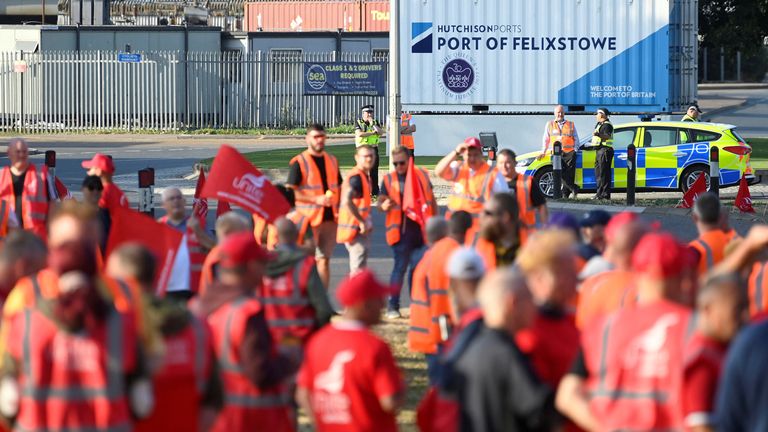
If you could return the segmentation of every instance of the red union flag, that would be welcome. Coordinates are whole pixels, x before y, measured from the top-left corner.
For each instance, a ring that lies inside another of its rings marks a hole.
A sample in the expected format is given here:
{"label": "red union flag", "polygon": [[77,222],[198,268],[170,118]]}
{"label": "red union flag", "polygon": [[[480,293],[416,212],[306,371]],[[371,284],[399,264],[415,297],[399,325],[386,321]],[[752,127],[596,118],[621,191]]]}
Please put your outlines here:
{"label": "red union flag", "polygon": [[707,188],[705,174],[701,173],[693,184],[684,195],[680,203],[675,207],[680,208],[692,208],[693,205],[698,196],[706,192]]}
{"label": "red union flag", "polygon": [[260,171],[249,162],[235,149],[226,145],[222,145],[214,160],[206,183],[200,197],[209,198],[214,198],[220,201],[226,201],[236,205],[273,223],[275,219],[288,213],[290,209],[290,205],[283,196]]}
{"label": "red union flag", "polygon": [[218,202],[216,214],[216,218],[217,218],[226,213],[232,210],[228,202],[219,200]]}
{"label": "red union flag", "polygon": [[739,188],[734,204],[741,212],[750,213],[756,213],[752,205],[751,195],[749,191],[748,184],[744,175],[743,174],[740,183]]}
{"label": "red union flag", "polygon": [[207,217],[208,211],[208,201],[200,196],[206,182],[205,173],[202,167],[201,167],[194,195],[193,206],[193,214],[199,218],[203,221],[205,221]]}
{"label": "red union flag", "polygon": [[130,209],[119,207],[112,212],[111,226],[107,246],[107,256],[120,245],[131,242],[139,243],[151,251],[157,260],[158,270],[155,279],[158,292],[164,292],[169,280],[175,259],[183,238],[183,234],[165,224],[158,222],[146,215]]}
{"label": "red union flag", "polygon": [[[428,204],[426,194],[419,179],[414,162],[413,157],[410,157],[408,164],[408,170],[406,176],[403,192],[403,210],[406,216],[419,224],[423,235],[426,236],[426,222],[430,215],[429,212],[430,208]],[[405,228],[405,222],[401,225]]]}

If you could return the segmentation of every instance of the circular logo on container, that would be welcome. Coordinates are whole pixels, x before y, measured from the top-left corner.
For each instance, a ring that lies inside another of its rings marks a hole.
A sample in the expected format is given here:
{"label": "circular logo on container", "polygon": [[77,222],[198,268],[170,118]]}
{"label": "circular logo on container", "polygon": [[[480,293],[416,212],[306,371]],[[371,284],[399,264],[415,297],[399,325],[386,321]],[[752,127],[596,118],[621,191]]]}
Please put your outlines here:
{"label": "circular logo on container", "polygon": [[307,81],[310,87],[315,90],[320,90],[325,86],[326,80],[326,72],[322,66],[318,65],[312,65],[308,70],[306,76]]}
{"label": "circular logo on container", "polygon": [[464,93],[472,87],[475,79],[475,71],[471,64],[467,61],[458,57],[446,63],[443,68],[442,75],[443,83],[447,89],[455,93],[460,94]]}

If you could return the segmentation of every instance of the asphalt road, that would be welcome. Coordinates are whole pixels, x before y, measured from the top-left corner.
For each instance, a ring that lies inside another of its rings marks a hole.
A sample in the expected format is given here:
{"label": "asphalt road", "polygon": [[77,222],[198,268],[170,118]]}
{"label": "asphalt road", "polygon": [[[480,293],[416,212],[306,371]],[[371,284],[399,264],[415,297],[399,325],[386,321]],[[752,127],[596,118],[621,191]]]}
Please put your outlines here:
{"label": "asphalt road", "polygon": [[715,97],[732,98],[736,100],[743,99],[747,100],[745,105],[737,108],[724,111],[712,116],[708,116],[705,112],[703,118],[707,121],[712,121],[737,125],[739,133],[745,137],[768,137],[768,124],[765,120],[768,116],[768,89],[747,89],[743,90],[710,90],[699,93],[711,97]]}

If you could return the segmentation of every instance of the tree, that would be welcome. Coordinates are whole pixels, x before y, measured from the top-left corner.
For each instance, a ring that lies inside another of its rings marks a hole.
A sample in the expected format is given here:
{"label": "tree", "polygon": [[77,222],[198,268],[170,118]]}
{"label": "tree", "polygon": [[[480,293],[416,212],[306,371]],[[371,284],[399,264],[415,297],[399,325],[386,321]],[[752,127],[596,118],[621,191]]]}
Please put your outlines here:
{"label": "tree", "polygon": [[752,56],[758,53],[763,45],[763,37],[768,35],[768,0],[699,0],[699,35],[703,38],[701,46],[717,49],[723,46],[728,53],[740,51],[747,56]]}

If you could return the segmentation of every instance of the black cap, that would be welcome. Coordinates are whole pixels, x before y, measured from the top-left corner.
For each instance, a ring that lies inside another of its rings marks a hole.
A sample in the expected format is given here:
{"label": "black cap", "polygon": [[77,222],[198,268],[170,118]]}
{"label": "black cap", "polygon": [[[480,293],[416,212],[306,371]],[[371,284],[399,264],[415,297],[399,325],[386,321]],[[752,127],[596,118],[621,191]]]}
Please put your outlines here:
{"label": "black cap", "polygon": [[599,107],[601,108],[598,108],[597,112],[603,112],[606,118],[610,116],[611,114],[608,108],[603,107]]}
{"label": "black cap", "polygon": [[611,219],[611,215],[607,212],[603,210],[598,209],[596,210],[592,210],[586,213],[580,222],[580,227],[590,227],[598,225],[606,226]]}
{"label": "black cap", "polygon": [[361,108],[361,109],[363,112],[368,111],[373,112],[374,110],[374,106],[372,105],[366,105]]}

